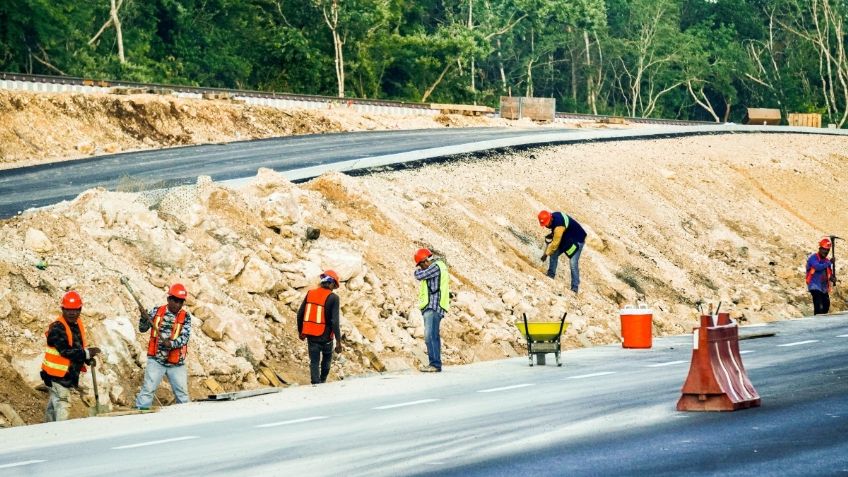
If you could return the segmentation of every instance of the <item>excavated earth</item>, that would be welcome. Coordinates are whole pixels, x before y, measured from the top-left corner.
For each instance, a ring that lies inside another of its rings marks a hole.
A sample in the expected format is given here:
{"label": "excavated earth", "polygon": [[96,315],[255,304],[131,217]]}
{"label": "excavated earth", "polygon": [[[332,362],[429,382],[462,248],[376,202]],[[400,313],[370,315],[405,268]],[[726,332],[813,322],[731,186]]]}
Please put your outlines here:
{"label": "excavated earth", "polygon": [[[136,306],[119,280],[125,275],[150,307],[164,302],[167,284],[182,281],[191,292],[186,306],[194,315],[188,362],[192,397],[203,398],[215,385],[230,391],[268,386],[260,367],[273,368],[291,383],[309,383],[306,347],[296,334],[295,311],[322,268],[333,268],[341,274],[342,328],[348,342],[329,379],[379,372],[412,372],[426,357],[411,256],[418,247],[429,247],[445,258],[451,269],[453,305],[442,326],[445,365],[525,355],[523,340],[513,323],[525,313],[532,320],[553,320],[569,312],[564,350],[578,347],[620,342],[619,309],[640,303],[654,310],[654,335],[683,334],[696,324],[696,301],[719,303],[743,324],[811,315],[811,303],[805,290],[803,262],[821,236],[846,230],[848,214],[840,199],[848,194],[848,138],[790,134],[738,134],[560,146],[478,157],[358,177],[330,174],[297,186],[271,170],[259,170],[253,183],[236,190],[199,178],[196,186],[136,193],[88,190],[72,201],[0,221],[0,426],[13,425],[12,413],[27,423],[42,422],[46,398],[38,379],[46,326],[58,315],[58,300],[66,289],[79,290],[85,303],[82,314],[92,341],[105,350],[98,374],[101,403],[117,409],[131,405],[144,371],[146,335],[136,333]],[[79,143],[92,144],[90,153],[129,149],[308,132],[440,126],[431,118],[359,117],[348,111],[283,111],[221,102],[77,95],[28,95],[0,92],[0,125],[0,150],[7,167],[82,156]],[[578,295],[569,291],[567,262],[554,281],[546,277],[539,257],[544,233],[534,218],[540,208],[567,211],[590,232],[581,261],[582,286]],[[93,399],[90,378],[85,376],[71,416],[85,417]],[[455,125],[502,125],[492,120],[449,116],[438,120]],[[834,310],[844,309],[843,291],[832,294]],[[171,402],[166,384],[157,395],[163,406]],[[307,227],[320,228],[319,239],[306,240]],[[138,116],[128,119],[127,103]]]}

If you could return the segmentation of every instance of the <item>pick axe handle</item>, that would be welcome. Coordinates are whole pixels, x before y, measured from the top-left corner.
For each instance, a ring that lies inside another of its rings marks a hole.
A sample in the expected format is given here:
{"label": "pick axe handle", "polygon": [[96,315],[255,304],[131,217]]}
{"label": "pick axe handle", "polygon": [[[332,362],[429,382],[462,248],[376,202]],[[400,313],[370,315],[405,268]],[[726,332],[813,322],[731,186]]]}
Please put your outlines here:
{"label": "pick axe handle", "polygon": [[125,287],[128,291],[134,300],[140,308],[144,309],[144,305],[141,302],[139,298],[129,283],[129,281],[124,277],[122,277],[121,282]]}

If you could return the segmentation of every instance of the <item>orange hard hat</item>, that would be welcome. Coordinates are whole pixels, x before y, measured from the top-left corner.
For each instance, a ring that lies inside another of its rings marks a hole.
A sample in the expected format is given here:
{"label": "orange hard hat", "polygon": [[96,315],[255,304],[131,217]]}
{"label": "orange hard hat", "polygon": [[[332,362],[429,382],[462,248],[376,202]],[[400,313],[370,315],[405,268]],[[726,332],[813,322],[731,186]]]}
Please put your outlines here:
{"label": "orange hard hat", "polygon": [[414,260],[416,265],[420,263],[424,260],[432,256],[432,254],[430,250],[426,248],[422,248],[417,250],[414,256]]}
{"label": "orange hard hat", "polygon": [[67,292],[63,297],[61,303],[61,307],[65,309],[82,309],[82,301],[80,296],[78,292],[72,290]]}
{"label": "orange hard hat", "polygon": [[828,249],[828,250],[832,247],[831,241],[829,238],[825,237],[819,242],[819,247],[821,248]]}
{"label": "orange hard hat", "polygon": [[552,217],[551,213],[547,210],[543,210],[538,213],[538,218],[540,226],[546,227],[550,224]]}
{"label": "orange hard hat", "polygon": [[172,296],[179,299],[184,300],[187,298],[187,291],[183,284],[175,283],[169,288],[168,292],[168,296]]}
{"label": "orange hard hat", "polygon": [[334,270],[328,269],[321,274],[321,279],[323,282],[325,278],[329,278],[333,280],[338,284],[339,284],[339,279],[338,275]]}

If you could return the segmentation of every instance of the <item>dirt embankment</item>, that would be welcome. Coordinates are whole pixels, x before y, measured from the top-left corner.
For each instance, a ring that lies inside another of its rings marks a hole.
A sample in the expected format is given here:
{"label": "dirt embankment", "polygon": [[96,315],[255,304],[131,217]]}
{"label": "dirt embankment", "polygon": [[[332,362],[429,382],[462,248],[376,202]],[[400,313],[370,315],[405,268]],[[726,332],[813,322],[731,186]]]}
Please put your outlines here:
{"label": "dirt embankment", "polygon": [[[513,322],[525,313],[532,319],[548,320],[570,313],[565,349],[619,340],[618,309],[642,301],[655,310],[656,334],[683,333],[696,323],[693,303],[700,299],[719,302],[739,320],[754,322],[799,316],[812,312],[803,281],[803,262],[823,233],[839,233],[848,226],[848,215],[837,199],[848,194],[848,140],[839,137],[788,135],[729,135],[556,147],[353,178],[332,173],[299,186],[270,171],[260,171],[254,183],[235,191],[204,181],[163,194],[87,191],[74,201],[0,222],[0,369],[0,401],[9,403],[27,423],[41,422],[46,395],[36,391],[45,329],[58,313],[58,301],[65,289],[78,289],[86,303],[82,313],[93,342],[106,350],[98,375],[101,399],[114,407],[130,405],[142,379],[146,336],[136,333],[135,305],[118,280],[125,274],[151,307],[164,301],[166,285],[181,280],[191,292],[186,306],[195,316],[189,351],[189,372],[193,397],[204,396],[209,378],[230,391],[266,385],[256,366],[264,361],[294,382],[308,383],[306,347],[296,336],[294,314],[322,267],[340,272],[343,328],[348,344],[330,379],[381,371],[411,370],[426,358],[411,257],[417,247],[428,246],[446,258],[452,273],[453,306],[442,327],[446,365],[523,355],[525,348]],[[538,258],[543,234],[534,217],[541,207],[567,211],[590,232],[581,262],[582,284],[578,296],[569,292],[566,262],[555,281],[546,277]],[[306,240],[306,227],[321,228],[320,239]],[[85,406],[76,397],[75,418],[86,414]],[[839,291],[834,294],[834,310],[845,306]],[[171,399],[166,387],[158,395],[165,405]],[[82,392],[90,396],[90,378],[85,377]],[[43,271],[34,265],[42,259],[49,265]]]}

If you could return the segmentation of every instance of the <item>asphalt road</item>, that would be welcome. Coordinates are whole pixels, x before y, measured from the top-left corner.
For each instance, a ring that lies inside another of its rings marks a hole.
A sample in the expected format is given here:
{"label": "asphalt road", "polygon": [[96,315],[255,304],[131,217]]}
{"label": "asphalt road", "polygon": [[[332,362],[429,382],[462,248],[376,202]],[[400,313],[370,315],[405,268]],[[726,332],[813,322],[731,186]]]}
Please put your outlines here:
{"label": "asphalt road", "polygon": [[281,393],[231,402],[190,403],[147,415],[87,419],[0,430],[0,475],[167,475],[486,475],[842,475],[848,470],[848,315],[778,322],[763,328],[745,328],[742,335],[772,331],[776,336],[740,341],[746,369],[762,400],[762,407],[727,413],[686,413],[674,411],[688,368],[692,343],[691,335],[655,339],[651,350],[628,350],[616,345],[565,351],[563,368],[552,365],[528,367],[526,357],[445,368],[443,374],[391,374],[285,389]]}
{"label": "asphalt road", "polygon": [[549,135],[553,132],[569,132],[566,128],[542,128],[527,130],[512,128],[469,128],[445,129],[343,133],[285,137],[251,141],[193,146],[108,155],[14,169],[0,170],[0,218],[7,218],[29,208],[50,205],[73,198],[85,190],[96,187],[114,190],[123,182],[133,186],[172,186],[196,183],[197,175],[209,175],[215,182],[255,176],[258,168],[265,167],[282,172],[377,156],[391,155],[431,148],[518,137]]}

